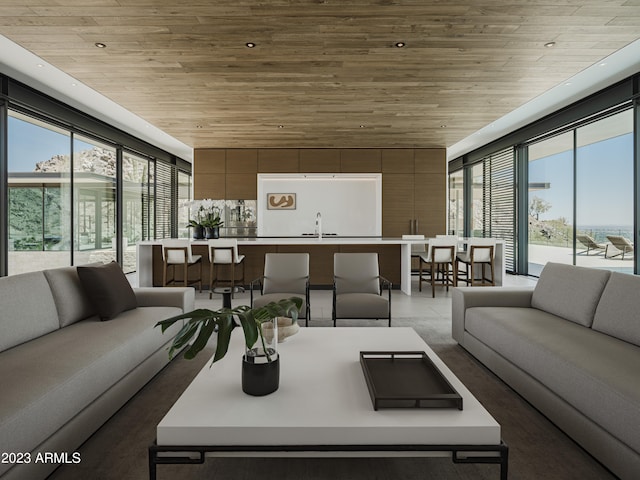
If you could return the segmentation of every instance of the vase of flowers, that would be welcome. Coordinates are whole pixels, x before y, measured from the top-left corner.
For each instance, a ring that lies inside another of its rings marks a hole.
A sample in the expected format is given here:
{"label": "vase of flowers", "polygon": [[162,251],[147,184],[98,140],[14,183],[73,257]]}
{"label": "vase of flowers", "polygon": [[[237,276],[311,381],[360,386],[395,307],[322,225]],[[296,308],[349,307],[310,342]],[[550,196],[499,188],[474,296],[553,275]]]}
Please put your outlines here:
{"label": "vase of flowers", "polygon": [[220,216],[224,214],[225,200],[201,199],[203,200],[194,200],[191,205],[193,218],[189,222],[189,227],[193,228],[193,237],[196,239],[205,239],[219,238],[219,229],[225,224]]}

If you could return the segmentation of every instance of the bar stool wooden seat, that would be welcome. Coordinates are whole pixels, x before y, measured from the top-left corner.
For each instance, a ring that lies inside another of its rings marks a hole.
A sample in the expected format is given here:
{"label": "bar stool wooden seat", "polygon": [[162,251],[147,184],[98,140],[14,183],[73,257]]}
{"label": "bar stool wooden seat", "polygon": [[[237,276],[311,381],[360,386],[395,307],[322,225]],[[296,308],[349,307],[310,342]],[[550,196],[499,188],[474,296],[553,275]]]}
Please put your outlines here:
{"label": "bar stool wooden seat", "polygon": [[[456,269],[458,277],[458,281],[463,280],[467,285],[474,286],[495,286],[495,269],[494,265],[495,249],[495,240],[487,238],[470,238],[467,242],[467,247],[466,251],[458,254],[456,260]],[[465,271],[460,271],[460,263],[465,264]],[[488,278],[485,272],[485,267],[488,267],[490,276]]]}
{"label": "bar stool wooden seat", "polygon": [[[199,284],[199,291],[202,291],[202,255],[193,255],[191,247],[191,243],[189,239],[171,239],[162,239],[163,277],[162,286],[168,286],[180,284],[185,287],[191,284]],[[195,265],[199,265],[199,273],[197,278],[189,280],[189,268]],[[178,279],[176,275],[177,273],[176,268],[182,266],[182,279]],[[173,272],[173,278],[168,279],[168,271],[172,268]]]}
{"label": "bar stool wooden seat", "polygon": [[[458,238],[439,237],[430,239],[428,244],[427,251],[420,255],[419,282],[419,291],[422,291],[422,283],[427,282],[431,284],[432,290],[432,297],[435,297],[435,287],[438,283],[446,287],[447,292],[450,286],[457,286],[457,273],[455,265],[457,248],[458,248]],[[428,272],[428,276],[424,275]]]}
{"label": "bar stool wooden seat", "polygon": [[[210,293],[210,298],[212,298],[213,288],[218,287],[220,282],[227,283],[229,287],[243,286],[245,279],[245,266],[244,261],[245,255],[238,255],[238,245],[236,239],[212,239],[208,241],[208,247],[210,267],[209,277]],[[218,271],[220,266],[225,266],[228,271],[229,278],[219,278]],[[236,269],[240,264],[242,272],[241,277],[236,277]]]}

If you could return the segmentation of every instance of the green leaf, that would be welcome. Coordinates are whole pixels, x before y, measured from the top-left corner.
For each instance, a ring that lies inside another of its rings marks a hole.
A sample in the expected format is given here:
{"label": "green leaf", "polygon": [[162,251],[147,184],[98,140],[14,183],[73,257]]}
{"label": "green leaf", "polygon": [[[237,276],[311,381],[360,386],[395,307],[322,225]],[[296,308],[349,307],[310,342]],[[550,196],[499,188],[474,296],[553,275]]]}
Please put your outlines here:
{"label": "green leaf", "polygon": [[173,358],[175,352],[181,350],[189,341],[197,331],[199,327],[199,325],[195,323],[186,323],[181,329],[175,337],[169,351],[169,357]]}
{"label": "green leaf", "polygon": [[209,339],[214,332],[216,324],[215,319],[209,319],[202,324],[197,337],[195,341],[187,351],[185,352],[184,357],[186,359],[192,359],[206,346]]}
{"label": "green leaf", "polygon": [[248,310],[238,314],[238,317],[242,326],[245,338],[245,343],[247,348],[251,349],[258,339],[258,330],[254,316],[253,311]]}
{"label": "green leaf", "polygon": [[234,326],[232,314],[226,316],[218,319],[217,323],[218,325],[218,332],[216,349],[212,363],[212,364],[221,359],[226,355],[229,346],[231,335]]}

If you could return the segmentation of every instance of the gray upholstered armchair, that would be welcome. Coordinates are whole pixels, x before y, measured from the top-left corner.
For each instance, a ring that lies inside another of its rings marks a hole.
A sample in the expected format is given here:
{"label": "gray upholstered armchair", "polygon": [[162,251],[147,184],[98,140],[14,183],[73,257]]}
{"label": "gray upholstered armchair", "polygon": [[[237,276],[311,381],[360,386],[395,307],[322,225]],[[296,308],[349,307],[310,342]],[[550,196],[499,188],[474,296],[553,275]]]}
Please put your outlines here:
{"label": "gray upholstered armchair", "polygon": [[[307,327],[310,316],[309,287],[309,253],[266,253],[265,258],[264,275],[250,283],[250,295],[252,308],[257,308],[265,305],[270,302],[292,297],[299,297],[304,299],[299,314],[299,318],[304,318]],[[260,285],[260,296],[254,298],[254,289]]]}
{"label": "gray upholstered armchair", "polygon": [[[388,325],[391,326],[391,282],[379,275],[378,253],[335,253],[334,259],[333,308],[333,323],[335,328],[337,319],[388,319]],[[384,287],[388,290],[388,295],[383,295]]]}

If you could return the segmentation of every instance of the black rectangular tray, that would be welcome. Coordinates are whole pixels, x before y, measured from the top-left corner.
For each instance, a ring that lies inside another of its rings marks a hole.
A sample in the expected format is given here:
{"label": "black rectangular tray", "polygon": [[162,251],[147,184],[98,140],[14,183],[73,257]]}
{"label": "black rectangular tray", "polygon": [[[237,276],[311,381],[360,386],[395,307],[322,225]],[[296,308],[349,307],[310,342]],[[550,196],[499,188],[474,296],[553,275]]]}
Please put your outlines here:
{"label": "black rectangular tray", "polygon": [[424,351],[399,351],[395,352],[375,351],[360,351],[360,361],[373,404],[374,410],[382,408],[452,408],[463,409],[463,400],[461,396],[441,373]]}

